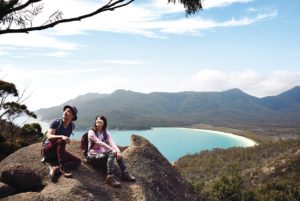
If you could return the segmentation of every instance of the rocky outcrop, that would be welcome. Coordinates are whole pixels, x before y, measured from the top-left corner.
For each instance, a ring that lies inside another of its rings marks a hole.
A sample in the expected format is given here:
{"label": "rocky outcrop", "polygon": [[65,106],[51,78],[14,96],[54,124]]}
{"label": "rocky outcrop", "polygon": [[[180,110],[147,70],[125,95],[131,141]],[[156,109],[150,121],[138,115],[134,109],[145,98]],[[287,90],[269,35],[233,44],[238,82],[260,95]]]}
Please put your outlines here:
{"label": "rocky outcrop", "polygon": [[18,192],[35,191],[39,191],[42,187],[42,181],[40,176],[38,175],[32,170],[28,166],[18,163],[12,163],[5,165],[1,170],[1,181],[15,188]]}
{"label": "rocky outcrop", "polygon": [[[0,163],[1,181],[7,185],[3,184],[12,191],[2,200],[80,200],[84,201],[91,200],[100,200],[107,201],[111,200],[118,201],[162,201],[172,201],[205,200],[199,196],[195,194],[187,183],[180,175],[151,143],[144,138],[136,135],[132,135],[131,140],[131,145],[122,153],[129,171],[136,177],[137,181],[133,183],[122,182],[122,188],[116,190],[105,184],[105,170],[96,169],[83,161],[81,165],[76,171],[73,171],[73,178],[69,179],[60,177],[56,183],[50,182],[48,178],[48,165],[40,162],[41,157],[40,152],[41,145],[38,143],[19,150],[6,158]],[[78,141],[74,141],[67,147],[68,151],[77,156],[82,158],[82,152]],[[11,195],[14,190],[18,194]],[[119,171],[116,171],[117,175],[121,175]],[[0,187],[0,195],[3,192]]]}

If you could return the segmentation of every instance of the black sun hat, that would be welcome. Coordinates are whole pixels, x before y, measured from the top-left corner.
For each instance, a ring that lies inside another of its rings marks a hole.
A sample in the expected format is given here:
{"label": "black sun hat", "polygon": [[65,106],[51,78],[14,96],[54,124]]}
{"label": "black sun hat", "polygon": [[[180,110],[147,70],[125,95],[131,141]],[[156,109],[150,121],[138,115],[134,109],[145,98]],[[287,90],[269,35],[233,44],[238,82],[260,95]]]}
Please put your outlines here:
{"label": "black sun hat", "polygon": [[72,110],[74,116],[72,120],[72,121],[76,121],[77,119],[77,115],[78,111],[76,107],[75,106],[65,105],[63,109],[64,112],[67,108],[68,108]]}

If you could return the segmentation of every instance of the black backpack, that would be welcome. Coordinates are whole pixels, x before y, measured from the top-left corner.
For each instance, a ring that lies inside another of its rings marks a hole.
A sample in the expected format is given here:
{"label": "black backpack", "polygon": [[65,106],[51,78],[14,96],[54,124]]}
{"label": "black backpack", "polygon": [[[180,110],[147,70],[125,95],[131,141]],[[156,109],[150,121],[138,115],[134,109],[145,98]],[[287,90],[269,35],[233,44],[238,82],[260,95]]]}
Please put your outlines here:
{"label": "black backpack", "polygon": [[88,137],[88,132],[85,132],[82,136],[80,140],[80,147],[83,151],[83,154],[85,158],[87,158],[87,154],[89,150],[88,147],[88,143],[89,145],[88,140],[89,142]]}

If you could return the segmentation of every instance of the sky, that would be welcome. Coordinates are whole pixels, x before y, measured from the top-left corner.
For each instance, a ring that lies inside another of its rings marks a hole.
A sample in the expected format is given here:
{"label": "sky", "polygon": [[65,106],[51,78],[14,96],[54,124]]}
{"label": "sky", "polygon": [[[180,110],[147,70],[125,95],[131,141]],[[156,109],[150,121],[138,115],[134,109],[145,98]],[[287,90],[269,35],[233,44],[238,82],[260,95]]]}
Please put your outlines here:
{"label": "sky", "polygon": [[[204,91],[222,91],[234,88],[238,88],[252,96],[261,97],[277,95],[296,86],[300,86],[300,23],[300,0],[203,0],[203,10],[191,16],[186,17],[183,6],[179,4],[168,4],[166,0],[136,0],[130,5],[77,22],[59,25],[52,29],[21,34],[8,34],[0,35],[0,78],[8,82],[13,82],[20,92],[25,90],[26,104],[30,110],[34,110],[55,106],[90,92],[103,94],[111,93],[118,89],[123,89],[146,93],[157,92]],[[89,0],[43,0],[43,12],[34,20],[33,24],[44,23],[52,13],[58,10],[62,11],[63,19],[92,11],[109,1]]]}

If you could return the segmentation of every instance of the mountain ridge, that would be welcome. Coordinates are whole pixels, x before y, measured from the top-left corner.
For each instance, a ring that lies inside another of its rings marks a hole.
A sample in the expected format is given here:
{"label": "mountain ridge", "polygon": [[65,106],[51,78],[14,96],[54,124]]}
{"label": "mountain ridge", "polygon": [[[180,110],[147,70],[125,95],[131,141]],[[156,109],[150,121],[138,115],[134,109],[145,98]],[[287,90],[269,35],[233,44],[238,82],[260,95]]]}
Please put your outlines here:
{"label": "mountain ridge", "polygon": [[188,126],[193,124],[204,123],[219,126],[230,126],[235,125],[254,126],[262,126],[266,127],[271,126],[297,126],[300,118],[300,87],[297,86],[276,96],[270,96],[262,98],[258,98],[250,95],[237,88],[219,92],[195,92],[191,91],[177,92],[158,92],[144,93],[127,90],[117,90],[110,94],[105,94],[89,93],[81,95],[58,106],[37,110],[36,112],[42,120],[49,120],[59,117],[62,112],[63,105],[67,104],[76,105],[79,111],[77,124],[80,129],[85,129],[92,126],[95,116],[99,114],[107,115],[109,122],[109,127],[116,129],[148,129],[152,127],[179,126]]}

